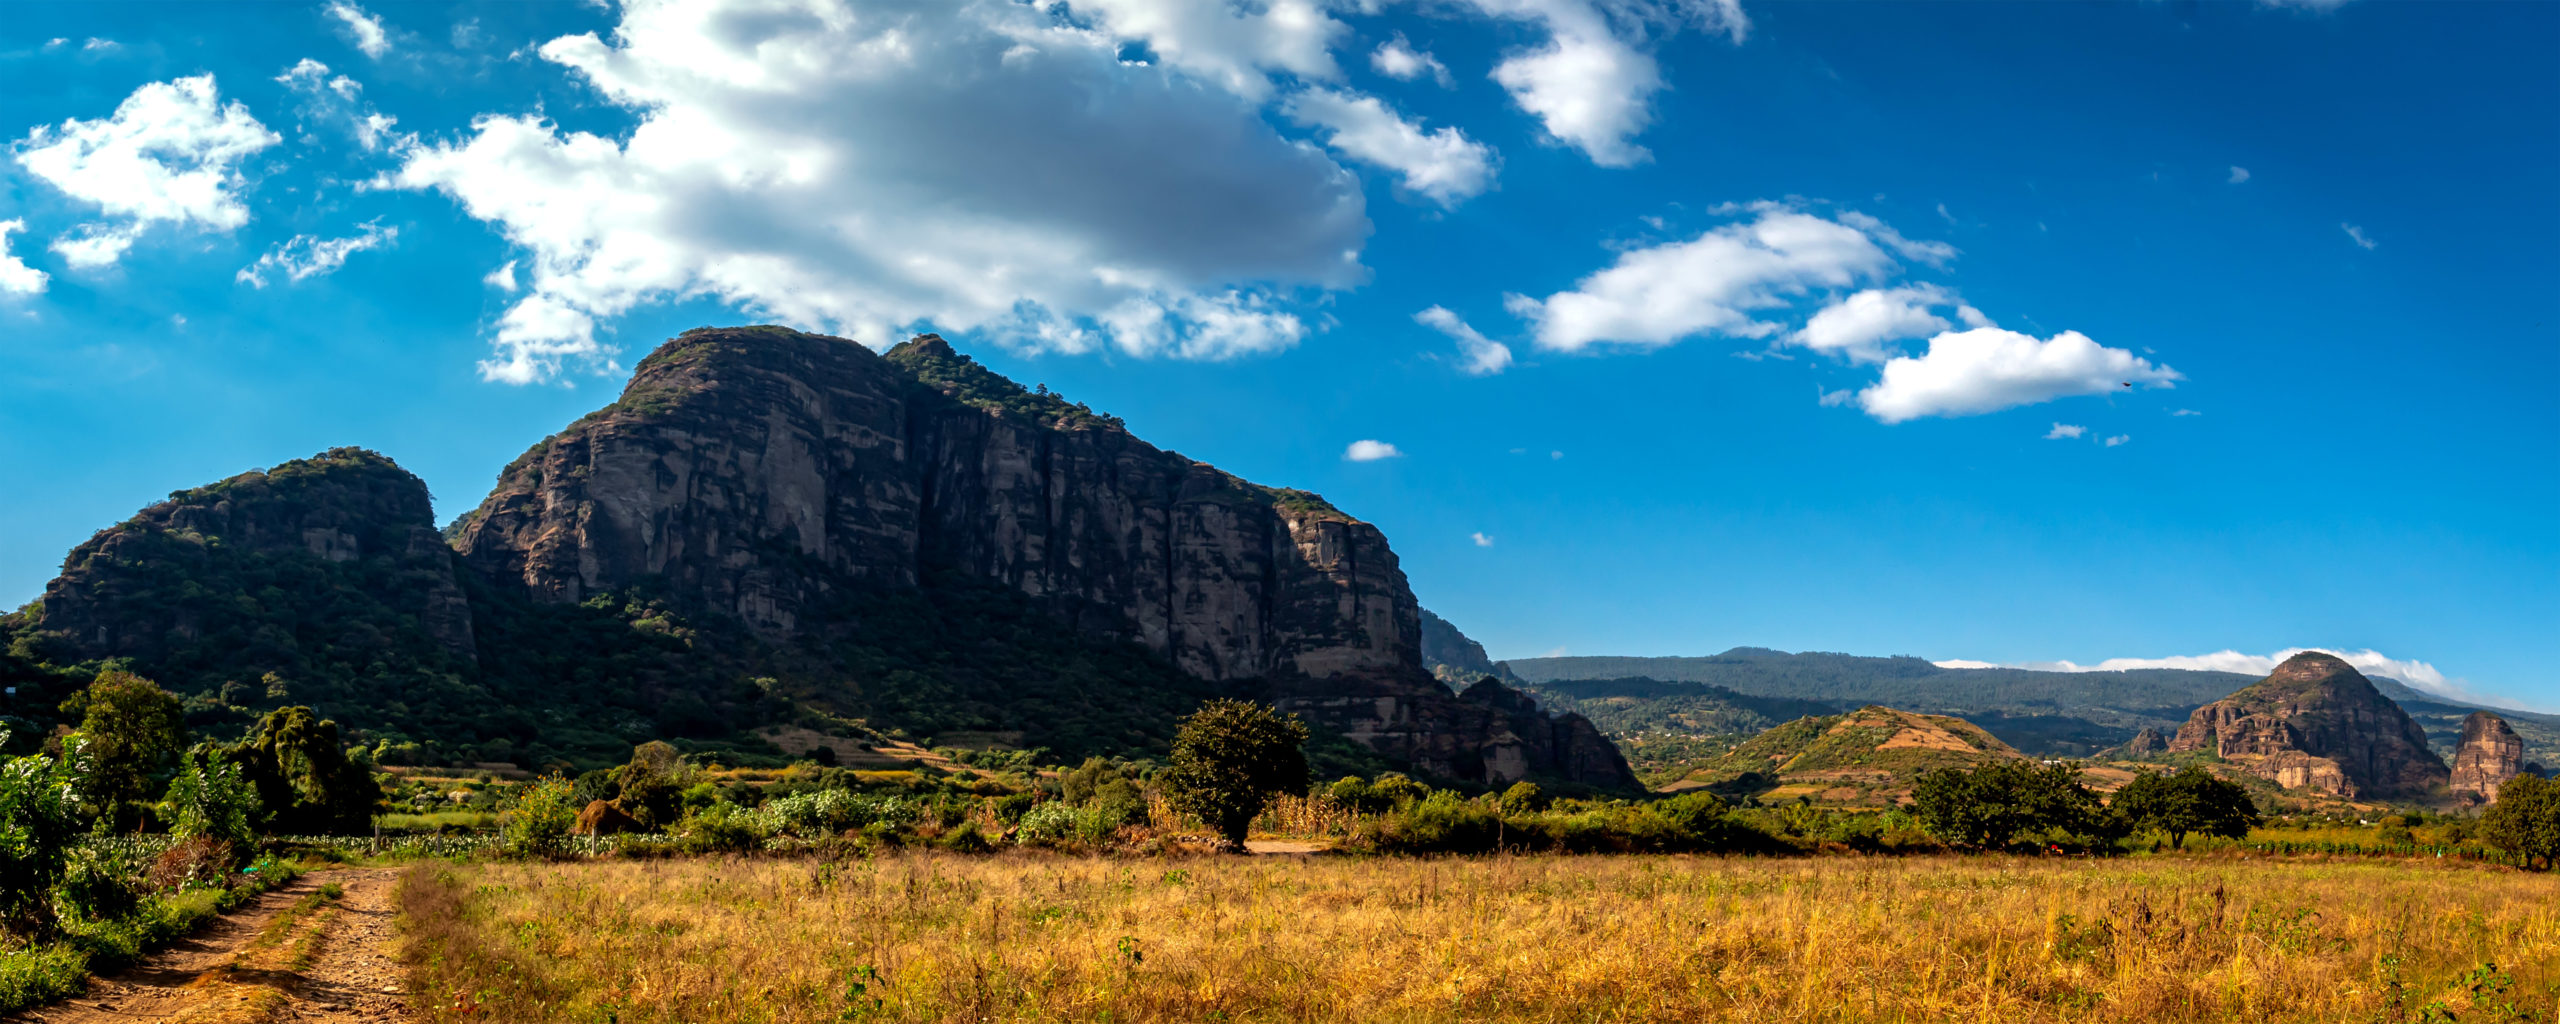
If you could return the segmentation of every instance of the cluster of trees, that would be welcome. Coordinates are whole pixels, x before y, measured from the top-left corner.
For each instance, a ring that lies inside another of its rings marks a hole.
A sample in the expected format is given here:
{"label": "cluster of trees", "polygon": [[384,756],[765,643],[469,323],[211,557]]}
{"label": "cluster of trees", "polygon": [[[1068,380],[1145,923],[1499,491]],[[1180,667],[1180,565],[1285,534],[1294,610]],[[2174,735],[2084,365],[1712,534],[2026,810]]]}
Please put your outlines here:
{"label": "cluster of trees", "polygon": [[2003,760],[1968,769],[1942,769],[1923,774],[1915,784],[1913,815],[1930,834],[1949,845],[1967,849],[2102,851],[2137,833],[2161,833],[2178,849],[2192,833],[2244,838],[2262,817],[2243,787],[2196,768],[2165,774],[2144,770],[2106,802],[2084,784],[2079,766],[2070,762],[2042,765]]}

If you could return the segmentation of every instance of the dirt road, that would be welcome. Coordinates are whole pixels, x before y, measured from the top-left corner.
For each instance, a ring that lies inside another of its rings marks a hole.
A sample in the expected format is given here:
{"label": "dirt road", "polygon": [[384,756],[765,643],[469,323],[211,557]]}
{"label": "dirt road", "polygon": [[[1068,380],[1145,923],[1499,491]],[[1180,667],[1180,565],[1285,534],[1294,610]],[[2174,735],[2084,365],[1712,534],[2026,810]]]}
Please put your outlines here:
{"label": "dirt road", "polygon": [[[98,979],[81,996],[7,1019],[32,1024],[130,1024],[158,1021],[256,1021],[391,1022],[409,1019],[400,970],[392,945],[393,891],[396,873],[388,868],[317,872],[256,900],[197,934],[114,976]],[[300,937],[284,939],[285,947],[309,949],[308,965],[296,970],[249,966],[254,956],[262,963],[279,958],[276,953],[252,954],[252,944],[280,915],[329,882],[343,887],[344,897],[295,925]]]}

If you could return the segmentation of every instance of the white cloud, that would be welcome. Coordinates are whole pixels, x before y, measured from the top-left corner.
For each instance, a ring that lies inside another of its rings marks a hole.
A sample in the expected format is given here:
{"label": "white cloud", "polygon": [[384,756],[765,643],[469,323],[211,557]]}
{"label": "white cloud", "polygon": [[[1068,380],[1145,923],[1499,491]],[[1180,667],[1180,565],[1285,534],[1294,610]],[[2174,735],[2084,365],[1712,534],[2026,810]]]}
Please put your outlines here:
{"label": "white cloud", "polygon": [[2199,416],[2203,414],[2196,410],[2183,408],[2172,411],[2171,416],[2176,417],[2184,417]]}
{"label": "white cloud", "polygon": [[1691,240],[1623,251],[1612,266],[1580,280],[1573,289],[1540,300],[1518,295],[1507,296],[1507,308],[1535,325],[1535,341],[1543,348],[1570,352],[1605,343],[1658,347],[1701,334],[1762,338],[1783,330],[1778,324],[1758,319],[1752,311],[1787,305],[1787,298],[1817,287],[1840,288],[1884,274],[1897,266],[1872,237],[1859,228],[1778,204],[1755,204],[1755,220],[1716,227]]}
{"label": "white cloud", "polygon": [[2250,172],[2245,168],[2234,165],[2229,168],[2228,183],[2235,185],[2247,182],[2251,177]]}
{"label": "white cloud", "polygon": [[397,236],[397,227],[383,227],[378,222],[362,225],[358,235],[336,239],[323,239],[309,235],[298,235],[276,246],[236,274],[235,280],[263,290],[269,273],[281,271],[289,282],[297,283],[315,276],[325,276],[337,270],[355,253],[389,245]]}
{"label": "white cloud", "polygon": [[1990,669],[2008,667],[1995,663],[1962,659],[1950,659],[1933,662],[1937,667],[1947,669]]}
{"label": "white cloud", "polygon": [[1872,417],[1889,424],[1927,416],[1957,416],[1984,413],[2071,396],[2107,393],[2129,383],[2168,387],[2183,377],[2168,366],[2157,366],[2124,350],[2103,347],[2076,331],[2065,331],[2047,340],[1997,328],[1979,328],[1933,336],[1926,354],[1918,357],[1897,357],[1887,362],[1878,383],[1857,393],[1857,403]]}
{"label": "white cloud", "polygon": [[1791,339],[1795,344],[1844,357],[1855,363],[1881,363],[1897,352],[1887,347],[1886,342],[1926,336],[1950,329],[1953,325],[1930,311],[1931,307],[1955,304],[1953,294],[1933,285],[1917,285],[1899,288],[1863,290],[1842,298],[1816,313]]}
{"label": "white cloud", "polygon": [[304,98],[300,113],[307,119],[334,122],[367,152],[378,152],[397,141],[406,141],[391,131],[397,119],[380,113],[361,101],[362,85],[343,75],[332,75],[328,66],[311,58],[304,58],[274,80]]}
{"label": "white cloud", "polygon": [[2388,677],[2418,688],[2458,696],[2462,689],[2429,662],[2394,659],[2371,649],[2292,647],[2267,655],[2250,655],[2232,649],[2202,655],[2153,658],[2111,658],[2089,666],[2066,660],[1999,665],[1977,662],[1936,662],[1941,667],[2009,667],[2043,671],[2078,672],[2107,672],[2158,669],[2226,672],[2247,675],[2266,675],[2295,655],[2314,651],[2334,655],[2363,673]]}
{"label": "white cloud", "polygon": [[2355,244],[2369,251],[2378,248],[2378,242],[2370,237],[2357,225],[2342,222],[2340,226]]}
{"label": "white cloud", "polygon": [[2129,435],[2113,435],[2105,438],[2103,442],[2105,447],[2113,448],[2128,443],[2131,439]]}
{"label": "white cloud", "polygon": [[1457,344],[1464,361],[1462,368],[1467,374],[1480,376],[1500,373],[1512,363],[1513,355],[1508,347],[1485,337],[1448,309],[1435,305],[1415,314],[1416,322],[1433,328],[1453,339]]}
{"label": "white cloud", "polygon": [[1470,535],[1475,546],[1482,547],[1489,547],[1494,546],[1494,538],[1482,532],[1475,532]]}
{"label": "white cloud", "polygon": [[1379,73],[1400,80],[1412,80],[1427,74],[1444,88],[1452,85],[1453,81],[1448,69],[1431,52],[1414,49],[1402,34],[1398,33],[1390,40],[1379,45],[1371,55],[1371,66]]}
{"label": "white cloud", "polygon": [[[1316,148],[1280,137],[1250,98],[1264,66],[1320,77],[1333,22],[1308,3],[1274,2],[1245,17],[1224,6],[1116,0],[1073,8],[1109,31],[1059,21],[1052,11],[1003,0],[890,0],[858,6],[809,0],[778,10],[755,0],[685,4],[632,0],[612,34],[556,38],[537,49],[637,115],[638,127],[619,137],[564,131],[535,115],[483,115],[464,138],[409,148],[392,185],[442,191],[523,250],[529,283],[499,322],[484,376],[513,383],[549,379],[566,364],[611,365],[601,324],[641,304],[708,296],[778,321],[831,330],[880,346],[908,326],[981,331],[1017,347],[1217,358],[1288,347],[1307,329],[1276,297],[1290,286],[1347,287],[1366,278],[1357,256],[1371,228],[1356,179]],[[1162,59],[1156,66],[1123,64],[1118,40],[1143,36]],[[1199,88],[1191,73],[1234,89]]]}
{"label": "white cloud", "polygon": [[1345,450],[1344,458],[1350,461],[1359,462],[1377,461],[1392,458],[1400,457],[1404,454],[1393,444],[1371,439],[1363,439],[1351,443]]}
{"label": "white cloud", "polygon": [[44,272],[30,267],[9,252],[8,235],[25,230],[23,219],[0,220],[0,292],[22,295],[41,294],[46,288],[50,276]]}
{"label": "white cloud", "polygon": [[1336,38],[1347,33],[1347,27],[1327,15],[1322,0],[1267,0],[1251,8],[1231,3],[1205,3],[1194,0],[1070,0],[1061,6],[1092,20],[1097,30],[1115,38],[1142,41],[1166,64],[1258,102],[1271,88],[1268,71],[1285,71],[1307,79],[1331,80],[1340,75],[1329,49]]}
{"label": "white cloud", "polygon": [[2084,436],[2087,430],[2085,426],[2054,422],[2047,434],[2043,435],[2043,439],[2052,440],[2077,439]]}
{"label": "white cloud", "polygon": [[521,287],[517,273],[518,260],[509,260],[482,278],[483,284],[511,294]]}
{"label": "white cloud", "polygon": [[82,225],[52,245],[72,266],[88,267],[114,263],[151,224],[193,225],[210,230],[233,230],[248,222],[249,213],[236,194],[243,182],[235,167],[246,157],[280,140],[236,101],[220,104],[213,76],[203,75],[141,86],[123,101],[111,117],[94,121],[68,120],[57,126],[39,126],[14,145],[16,160],[25,169],[70,197],[97,207],[110,221]]}
{"label": "white cloud", "polygon": [[368,57],[379,59],[391,49],[390,40],[381,20],[348,0],[333,0],[325,9],[326,13],[340,22],[352,43]]}
{"label": "white cloud", "polygon": [[1404,188],[1426,196],[1447,208],[1488,189],[1494,176],[1493,149],[1467,137],[1454,126],[1427,132],[1374,97],[1319,88],[1292,95],[1283,105],[1284,112],[1297,123],[1326,130],[1326,143],[1348,157],[1398,172]]}
{"label": "white cloud", "polygon": [[1736,0],[1612,0],[1604,4],[1583,0],[1470,0],[1477,9],[1490,16],[1539,23],[1549,35],[1543,46],[1507,54],[1491,74],[1524,111],[1538,118],[1550,138],[1583,151],[1596,165],[1626,167],[1647,160],[1649,152],[1631,140],[1651,122],[1651,96],[1665,87],[1655,58],[1637,45],[1654,29],[1676,30],[1686,23],[1726,35],[1739,44],[1750,27]]}
{"label": "white cloud", "polygon": [[85,40],[82,47],[83,53],[96,54],[112,54],[122,50],[124,45],[115,40],[95,37],[91,37]]}

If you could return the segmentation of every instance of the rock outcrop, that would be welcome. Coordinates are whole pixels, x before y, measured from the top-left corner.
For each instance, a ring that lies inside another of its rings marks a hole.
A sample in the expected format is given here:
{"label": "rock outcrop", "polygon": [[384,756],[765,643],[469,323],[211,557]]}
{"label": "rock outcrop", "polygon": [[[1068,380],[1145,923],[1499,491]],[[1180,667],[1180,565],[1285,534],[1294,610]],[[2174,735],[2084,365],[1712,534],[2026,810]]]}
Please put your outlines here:
{"label": "rock outcrop", "polygon": [[2466,718],[2450,774],[2450,788],[2459,797],[2482,803],[2496,802],[2500,786],[2523,772],[2523,742],[2503,718],[2485,711],[2475,711]]}
{"label": "rock outcrop", "polygon": [[496,489],[457,533],[456,545],[475,569],[540,601],[569,602],[650,579],[773,640],[808,634],[835,593],[865,585],[914,586],[939,569],[1004,582],[1097,632],[1128,637],[1210,681],[1418,669],[1417,607],[1383,535],[1310,494],[1261,487],[1139,440],[1108,418],[1011,384],[927,334],[880,356],[853,342],[774,328],[688,331],[643,360],[621,399],[538,445],[504,472]]}
{"label": "rock outcrop", "polygon": [[1423,668],[1418,608],[1383,534],[1308,493],[1264,487],[1136,439],[1115,419],[1001,378],[927,334],[879,355],[853,342],[770,327],[689,331],[641,361],[621,399],[536,446],[504,471],[495,490],[455,531],[455,547],[483,577],[534,602],[564,604],[640,584],[737,621],[766,640],[785,644],[825,637],[853,592],[930,585],[944,573],[1008,586],[1089,635],[1135,642],[1199,679],[1250,686],[1380,751],[1441,775],[1492,782],[1536,774],[1620,788],[1634,783],[1616,749],[1580,718],[1547,718],[1512,690],[1452,695]]}
{"label": "rock outcrop", "polygon": [[2123,756],[2136,758],[2159,754],[2167,749],[2165,739],[2157,728],[2147,726],[2140,729],[2120,750]]}
{"label": "rock outcrop", "polygon": [[2247,770],[2282,785],[2342,797],[2420,797],[2448,781],[2447,767],[2429,748],[2422,728],[2346,662],[2326,653],[2308,652],[2289,658],[2265,679],[2195,711],[2168,746],[2170,753],[2204,751],[2243,765]]}
{"label": "rock outcrop", "polygon": [[1482,646],[1449,623],[1426,609],[1419,609],[1422,665],[1438,679],[1455,687],[1463,687],[1484,676],[1501,674]]}
{"label": "rock outcrop", "polygon": [[289,672],[306,658],[335,656],[334,647],[363,645],[370,656],[421,649],[463,663],[475,656],[471,608],[456,576],[456,558],[436,531],[424,483],[374,451],[339,448],[173,495],[73,549],[43,596],[41,626],[76,660],[122,656],[147,664],[210,643],[254,654],[254,668]]}

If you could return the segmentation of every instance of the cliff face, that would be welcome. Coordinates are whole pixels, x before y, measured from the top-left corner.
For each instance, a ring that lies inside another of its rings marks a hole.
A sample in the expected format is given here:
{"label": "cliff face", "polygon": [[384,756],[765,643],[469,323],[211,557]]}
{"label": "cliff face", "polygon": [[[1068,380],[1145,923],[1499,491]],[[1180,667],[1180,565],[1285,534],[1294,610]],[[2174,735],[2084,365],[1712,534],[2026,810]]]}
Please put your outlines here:
{"label": "cliff face", "polygon": [[2524,743],[2503,718],[2484,711],[2475,711],[2466,718],[2450,775],[2450,788],[2457,796],[2482,803],[2495,803],[2501,786],[2522,773]]}
{"label": "cliff face", "polygon": [[2195,711],[2168,746],[2169,752],[2206,751],[2247,766],[2250,771],[2290,788],[2305,788],[2336,796],[2400,797],[2419,796],[2447,780],[2447,768],[2429,749],[2422,729],[2351,666],[2331,655],[2307,651],[2289,659],[2263,680]]}
{"label": "cliff face", "polygon": [[424,483],[373,451],[341,448],[170,496],[73,549],[44,593],[42,626],[76,660],[124,655],[148,664],[210,642],[242,650],[267,671],[290,670],[306,659],[362,643],[379,651],[422,648],[463,663],[475,656],[471,609],[457,581],[454,556],[437,533]]}
{"label": "cliff face", "polygon": [[1005,583],[1094,631],[1130,638],[1209,680],[1398,670],[1418,663],[1415,603],[1381,533],[1305,495],[1262,488],[1140,441],[1109,421],[1010,385],[928,335],[880,357],[852,342],[774,329],[689,331],[642,362],[622,399],[539,445],[510,469],[455,541],[471,566],[542,601],[568,602],[656,577],[675,594],[734,615],[767,639],[806,634],[838,591],[868,584],[913,586],[938,569]]}
{"label": "cliff face", "polygon": [[1437,678],[1455,687],[1463,687],[1484,676],[1500,674],[1480,644],[1426,608],[1419,611],[1422,664]]}
{"label": "cliff face", "polygon": [[464,560],[486,578],[537,602],[560,604],[639,585],[733,617],[770,642],[820,641],[843,622],[851,596],[884,588],[929,586],[949,574],[1008,587],[1088,635],[1133,641],[1203,680],[1250,684],[1387,754],[1454,778],[1501,780],[1529,773],[1631,785],[1617,752],[1587,727],[1453,697],[1422,669],[1418,608],[1383,534],[1305,493],[1263,487],[1133,438],[1115,419],[997,377],[928,334],[879,356],[852,342],[773,328],[688,331],[641,362],[622,398],[526,452],[454,534]]}

